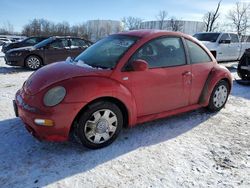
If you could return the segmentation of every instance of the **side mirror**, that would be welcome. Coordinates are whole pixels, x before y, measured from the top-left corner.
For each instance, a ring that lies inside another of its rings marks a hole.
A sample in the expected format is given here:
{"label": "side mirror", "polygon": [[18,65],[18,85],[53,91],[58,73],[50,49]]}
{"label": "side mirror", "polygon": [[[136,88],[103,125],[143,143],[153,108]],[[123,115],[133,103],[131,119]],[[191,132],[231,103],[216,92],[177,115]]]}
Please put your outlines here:
{"label": "side mirror", "polygon": [[139,59],[132,62],[132,67],[134,71],[146,71],[148,68],[148,63],[144,60]]}
{"label": "side mirror", "polygon": [[231,42],[231,40],[230,39],[226,39],[224,40],[220,40],[219,43],[226,44],[230,44]]}

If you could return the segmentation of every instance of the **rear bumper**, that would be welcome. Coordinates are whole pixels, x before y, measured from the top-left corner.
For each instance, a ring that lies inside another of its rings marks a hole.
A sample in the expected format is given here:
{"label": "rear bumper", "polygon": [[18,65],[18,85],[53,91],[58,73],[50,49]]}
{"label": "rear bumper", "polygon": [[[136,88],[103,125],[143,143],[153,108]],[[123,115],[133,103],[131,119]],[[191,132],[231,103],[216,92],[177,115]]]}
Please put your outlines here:
{"label": "rear bumper", "polygon": [[[57,106],[59,107],[54,107],[53,111],[44,112],[46,111],[42,112],[35,108],[30,106],[23,101],[20,101],[20,97],[21,95],[17,92],[15,100],[13,102],[16,115],[20,117],[29,133],[39,140],[52,141],[67,141],[69,138],[69,134],[71,126],[75,118],[78,113],[78,108],[80,108],[81,110],[82,104],[61,104]],[[33,121],[36,119],[49,119],[53,121],[54,125],[49,127],[40,125],[38,125]],[[36,111],[38,112],[34,112],[34,108]],[[57,109],[54,108],[59,108]]]}

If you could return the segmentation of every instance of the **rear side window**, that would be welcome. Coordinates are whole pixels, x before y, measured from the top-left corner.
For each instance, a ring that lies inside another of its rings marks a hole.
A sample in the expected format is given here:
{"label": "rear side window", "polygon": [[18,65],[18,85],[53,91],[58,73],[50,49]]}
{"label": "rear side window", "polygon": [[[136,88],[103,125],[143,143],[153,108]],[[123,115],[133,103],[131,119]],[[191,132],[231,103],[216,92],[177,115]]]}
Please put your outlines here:
{"label": "rear side window", "polygon": [[210,62],[212,61],[209,55],[197,44],[189,40],[186,40],[188,49],[189,51],[191,64],[195,64],[200,63]]}
{"label": "rear side window", "polygon": [[239,39],[237,34],[230,34],[231,39],[231,43],[239,43]]}
{"label": "rear side window", "polygon": [[80,39],[75,38],[71,39],[71,48],[79,48],[88,47],[88,46],[85,41],[81,39]]}
{"label": "rear side window", "polygon": [[168,67],[174,66],[185,65],[186,64],[186,60],[184,48],[181,39],[176,37],[168,37],[164,38],[159,38],[151,41],[147,43],[142,47],[134,54],[130,60],[130,64],[131,62],[137,59],[141,59],[147,61],[149,68],[153,68]]}

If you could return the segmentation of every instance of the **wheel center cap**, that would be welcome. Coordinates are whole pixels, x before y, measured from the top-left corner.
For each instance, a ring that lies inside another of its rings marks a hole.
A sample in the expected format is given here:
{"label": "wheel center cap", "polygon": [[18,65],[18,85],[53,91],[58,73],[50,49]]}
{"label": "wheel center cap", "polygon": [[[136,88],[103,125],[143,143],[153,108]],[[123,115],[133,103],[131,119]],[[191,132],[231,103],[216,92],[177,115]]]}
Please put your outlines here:
{"label": "wheel center cap", "polygon": [[221,100],[222,96],[220,92],[218,95],[218,99]]}
{"label": "wheel center cap", "polygon": [[106,132],[109,126],[108,125],[108,121],[104,119],[100,120],[97,124],[96,128],[96,132],[101,133],[102,133]]}

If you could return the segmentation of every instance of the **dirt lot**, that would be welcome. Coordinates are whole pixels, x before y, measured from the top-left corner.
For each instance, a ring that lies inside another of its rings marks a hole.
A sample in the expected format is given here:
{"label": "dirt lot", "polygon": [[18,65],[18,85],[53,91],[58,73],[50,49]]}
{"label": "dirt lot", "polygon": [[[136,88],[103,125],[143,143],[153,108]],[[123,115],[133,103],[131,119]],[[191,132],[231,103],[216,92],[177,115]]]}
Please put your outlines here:
{"label": "dirt lot", "polygon": [[[131,129],[124,130],[119,137],[111,146],[98,150],[89,150],[73,143],[50,143],[37,141],[25,130],[20,119],[15,117],[12,107],[12,100],[17,90],[32,72],[19,68],[14,68],[4,65],[3,57],[0,57],[0,187],[118,187],[250,187],[250,87],[238,85],[235,81],[233,90],[226,107],[217,113],[209,113],[204,109],[198,110],[181,115],[144,124]],[[236,76],[235,70],[231,69],[233,75]],[[227,66],[232,66],[232,64],[223,64]]]}

